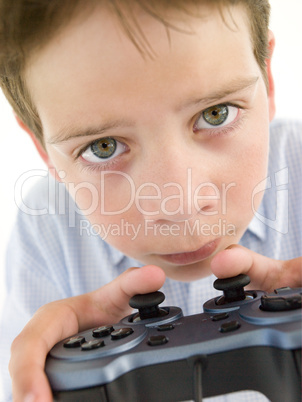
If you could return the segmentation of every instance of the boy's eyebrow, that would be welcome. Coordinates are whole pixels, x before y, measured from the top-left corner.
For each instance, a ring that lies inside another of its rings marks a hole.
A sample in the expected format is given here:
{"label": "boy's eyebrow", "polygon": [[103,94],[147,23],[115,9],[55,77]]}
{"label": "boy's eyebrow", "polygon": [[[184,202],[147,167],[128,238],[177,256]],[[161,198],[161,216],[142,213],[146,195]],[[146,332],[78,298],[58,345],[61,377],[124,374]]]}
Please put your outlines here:
{"label": "boy's eyebrow", "polygon": [[[226,86],[211,94],[207,96],[197,99],[195,98],[185,102],[179,109],[179,110],[188,108],[201,103],[206,104],[214,103],[229,95],[233,94],[254,85],[258,80],[260,76],[255,76],[251,77],[243,78],[230,81]],[[53,138],[46,142],[49,144],[56,144],[61,142],[65,142],[69,140],[74,138],[87,136],[100,135],[110,130],[133,125],[131,122],[127,122],[122,120],[118,120],[113,122],[103,124],[100,127],[90,128],[83,130],[73,130],[73,128],[65,128],[59,131],[59,133]]]}
{"label": "boy's eyebrow", "polygon": [[71,139],[79,137],[83,137],[96,135],[100,135],[109,130],[132,125],[121,120],[118,120],[111,123],[106,123],[98,127],[85,129],[86,130],[75,129],[74,131],[72,127],[61,129],[58,134],[54,137],[47,141],[48,144],[56,144],[61,142],[65,142]]}
{"label": "boy's eyebrow", "polygon": [[207,96],[201,98],[195,99],[190,100],[181,106],[181,109],[191,107],[192,105],[196,105],[201,103],[208,104],[218,101],[227,96],[243,90],[251,86],[255,85],[259,78],[259,76],[253,76],[251,77],[237,79],[230,81],[226,86],[211,94]]}

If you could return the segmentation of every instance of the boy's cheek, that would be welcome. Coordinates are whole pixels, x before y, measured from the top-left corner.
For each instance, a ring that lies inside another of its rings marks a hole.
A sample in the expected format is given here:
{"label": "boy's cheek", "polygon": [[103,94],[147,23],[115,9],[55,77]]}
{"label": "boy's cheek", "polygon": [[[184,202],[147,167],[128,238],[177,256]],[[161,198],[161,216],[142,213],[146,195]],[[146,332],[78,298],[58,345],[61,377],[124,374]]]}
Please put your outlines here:
{"label": "boy's cheek", "polygon": [[84,174],[78,174],[67,166],[66,171],[64,171],[64,167],[60,166],[59,172],[66,172],[63,179],[66,189],[77,205],[77,206],[85,216],[90,217],[103,215],[104,216],[114,216],[121,215],[126,211],[130,209],[133,203],[135,194],[133,181],[129,177],[121,172],[110,173],[106,178],[107,173],[101,174],[92,173]]}

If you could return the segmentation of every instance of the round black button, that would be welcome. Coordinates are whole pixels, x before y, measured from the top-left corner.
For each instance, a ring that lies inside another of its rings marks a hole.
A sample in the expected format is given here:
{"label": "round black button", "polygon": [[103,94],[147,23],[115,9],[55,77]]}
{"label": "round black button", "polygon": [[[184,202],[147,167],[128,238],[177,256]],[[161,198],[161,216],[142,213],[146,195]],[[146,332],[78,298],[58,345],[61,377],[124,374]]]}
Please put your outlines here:
{"label": "round black button", "polygon": [[224,296],[220,298],[215,303],[219,305],[238,301],[245,300],[247,296],[244,290],[244,286],[248,285],[250,283],[250,279],[247,275],[241,274],[235,277],[215,280],[214,285],[213,283],[215,289],[224,291]]}
{"label": "round black button", "polygon": [[214,284],[214,288],[218,290],[222,290],[223,291],[231,289],[243,287],[249,284],[250,283],[250,279],[247,275],[243,274],[241,274],[234,277],[222,279],[219,279],[215,280]]}
{"label": "round black button", "polygon": [[130,299],[129,304],[132,308],[136,308],[138,309],[146,307],[146,308],[158,305],[162,303],[165,299],[165,295],[161,292],[157,291],[152,293],[135,295]]}
{"label": "round black button", "polygon": [[133,333],[133,329],[129,327],[125,327],[127,328],[122,328],[115,330],[111,333],[111,339],[113,340],[117,340],[128,336],[132,334]]}
{"label": "round black button", "polygon": [[96,339],[94,340],[90,340],[92,341],[85,342],[81,345],[81,349],[84,351],[92,350],[101,347],[105,346],[105,344],[103,340],[100,340]]}
{"label": "round black button", "polygon": [[165,295],[161,292],[157,291],[152,293],[135,295],[130,299],[129,304],[132,308],[137,308],[140,312],[134,316],[132,320],[135,322],[141,320],[143,320],[162,316],[168,314],[167,310],[159,309],[158,305],[164,301]]}
{"label": "round black button", "polygon": [[92,333],[93,337],[99,338],[102,337],[110,335],[114,330],[113,326],[111,325],[106,325],[104,326],[103,326],[93,329]]}
{"label": "round black button", "polygon": [[70,338],[63,343],[63,346],[66,348],[75,348],[79,347],[85,342],[85,338],[82,336],[75,336]]}
{"label": "round black button", "polygon": [[168,342],[168,338],[164,335],[159,335],[155,336],[150,336],[148,340],[148,344],[151,346],[157,346],[162,345]]}

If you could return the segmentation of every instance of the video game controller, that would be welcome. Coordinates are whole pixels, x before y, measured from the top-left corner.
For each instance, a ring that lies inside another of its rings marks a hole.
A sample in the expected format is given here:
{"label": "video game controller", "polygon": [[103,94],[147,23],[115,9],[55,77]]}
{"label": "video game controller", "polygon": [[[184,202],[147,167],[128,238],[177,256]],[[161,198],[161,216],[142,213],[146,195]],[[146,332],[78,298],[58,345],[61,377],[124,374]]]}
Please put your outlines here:
{"label": "video game controller", "polygon": [[52,388],[55,401],[89,402],[94,401],[105,401],[146,402],[195,400],[242,390],[253,390],[261,392],[272,401],[301,402],[301,288],[292,289],[287,287],[276,289],[273,293],[267,294],[261,290],[245,291],[244,287],[249,283],[249,278],[245,274],[232,278],[215,280],[214,288],[223,291],[223,295],[207,301],[204,305],[204,313],[185,317],[179,307],[158,307],[164,300],[164,294],[160,292],[134,296],[128,304],[139,311],[126,317],[116,324],[106,325],[79,333],[56,344],[47,357],[45,370]]}

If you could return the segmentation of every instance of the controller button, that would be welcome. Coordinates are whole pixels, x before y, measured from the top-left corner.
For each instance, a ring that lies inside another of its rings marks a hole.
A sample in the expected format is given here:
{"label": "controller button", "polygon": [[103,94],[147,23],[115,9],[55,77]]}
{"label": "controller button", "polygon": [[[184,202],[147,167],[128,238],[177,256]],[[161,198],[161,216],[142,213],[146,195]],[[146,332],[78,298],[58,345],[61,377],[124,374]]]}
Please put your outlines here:
{"label": "controller button", "polygon": [[133,333],[133,329],[129,327],[125,327],[127,328],[122,328],[115,330],[112,332],[111,333],[111,338],[112,340],[116,340],[121,339],[130,335]]}
{"label": "controller button", "polygon": [[114,330],[113,326],[109,325],[104,325],[106,326],[103,326],[93,329],[92,333],[93,337],[99,338],[102,337],[110,335]]}
{"label": "controller button", "polygon": [[164,325],[159,325],[157,328],[158,331],[162,331],[173,330],[175,328],[173,324],[162,324]]}
{"label": "controller button", "polygon": [[289,291],[282,289],[283,290],[277,289],[274,293],[267,295],[261,296],[261,304],[260,309],[266,311],[284,311],[293,310],[301,308],[301,294],[295,293],[297,294],[285,294]]}
{"label": "controller button", "polygon": [[215,321],[219,321],[225,319],[229,317],[229,314],[226,312],[221,313],[216,314],[212,317],[212,321],[217,322]]}
{"label": "controller button", "polygon": [[217,299],[216,302],[217,305],[221,305],[234,302],[241,301],[247,299],[253,299],[253,295],[251,295],[247,292],[244,291],[244,287],[250,283],[250,279],[247,275],[241,274],[231,278],[219,279],[215,280],[214,285],[213,283],[215,289],[223,291],[223,296]]}
{"label": "controller button", "polygon": [[293,290],[289,287],[282,287],[277,289],[276,290],[275,288],[274,293],[278,294],[282,293],[286,293],[290,291],[291,293],[292,291]]}
{"label": "controller button", "polygon": [[163,309],[159,309],[158,305],[162,303],[165,299],[165,295],[161,292],[157,291],[152,293],[144,294],[139,294],[134,296],[130,299],[129,304],[132,308],[136,308],[140,311],[132,317],[132,322],[137,322],[141,320],[164,316],[169,312]]}
{"label": "controller button", "polygon": [[99,340],[95,339],[96,340],[90,340],[92,341],[85,342],[81,345],[81,349],[84,351],[92,350],[101,347],[105,346],[105,344],[103,340]]}
{"label": "controller button", "polygon": [[157,346],[162,345],[168,342],[168,338],[164,335],[159,335],[155,336],[150,336],[148,340],[148,344],[151,346]]}
{"label": "controller button", "polygon": [[220,330],[220,332],[224,333],[229,332],[236,330],[240,328],[240,323],[237,321],[230,321],[221,325]]}
{"label": "controller button", "polygon": [[79,347],[85,342],[85,338],[82,336],[73,336],[64,342],[63,345],[66,348],[75,348]]}
{"label": "controller button", "polygon": [[136,309],[145,308],[151,308],[160,304],[165,300],[165,295],[161,292],[157,291],[152,293],[135,295],[130,299],[129,304],[132,308],[138,308]]}

